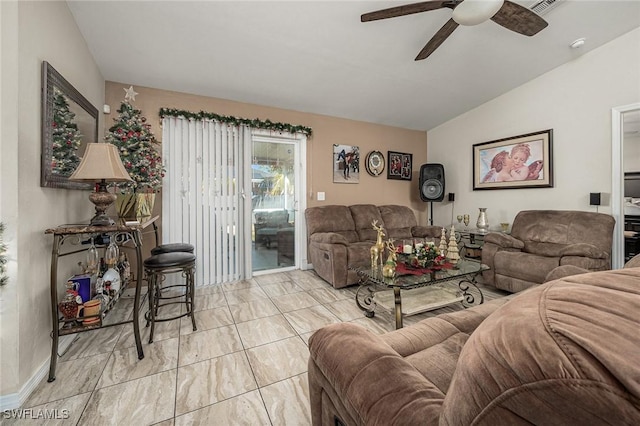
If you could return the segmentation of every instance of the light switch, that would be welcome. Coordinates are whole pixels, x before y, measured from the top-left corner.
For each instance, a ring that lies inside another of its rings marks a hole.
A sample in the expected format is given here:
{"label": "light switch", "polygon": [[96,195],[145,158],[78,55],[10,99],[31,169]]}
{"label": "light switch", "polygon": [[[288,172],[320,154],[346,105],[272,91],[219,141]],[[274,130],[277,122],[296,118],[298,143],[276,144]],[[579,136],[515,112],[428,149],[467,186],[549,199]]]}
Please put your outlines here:
{"label": "light switch", "polygon": [[317,192],[317,200],[320,201],[324,201],[325,199],[325,192]]}

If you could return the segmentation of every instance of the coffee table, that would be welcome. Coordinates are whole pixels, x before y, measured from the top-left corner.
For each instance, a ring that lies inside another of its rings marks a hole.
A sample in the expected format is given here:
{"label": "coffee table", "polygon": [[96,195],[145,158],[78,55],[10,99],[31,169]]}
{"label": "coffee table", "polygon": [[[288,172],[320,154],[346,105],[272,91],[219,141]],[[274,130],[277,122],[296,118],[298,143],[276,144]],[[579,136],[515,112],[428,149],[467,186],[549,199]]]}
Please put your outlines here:
{"label": "coffee table", "polygon": [[359,286],[355,297],[357,306],[365,312],[365,316],[370,318],[375,315],[375,308],[377,304],[375,294],[385,290],[393,290],[394,297],[396,329],[403,328],[402,294],[406,292],[406,297],[411,297],[412,291],[419,288],[439,285],[448,290],[448,296],[434,305],[432,299],[423,310],[436,309],[440,307],[459,302],[466,308],[470,306],[482,304],[484,300],[484,295],[477,285],[476,277],[483,271],[488,270],[488,266],[476,261],[468,259],[460,259],[454,268],[437,270],[423,275],[402,275],[391,278],[383,277],[380,265],[376,269],[366,268],[354,268],[360,279]]}

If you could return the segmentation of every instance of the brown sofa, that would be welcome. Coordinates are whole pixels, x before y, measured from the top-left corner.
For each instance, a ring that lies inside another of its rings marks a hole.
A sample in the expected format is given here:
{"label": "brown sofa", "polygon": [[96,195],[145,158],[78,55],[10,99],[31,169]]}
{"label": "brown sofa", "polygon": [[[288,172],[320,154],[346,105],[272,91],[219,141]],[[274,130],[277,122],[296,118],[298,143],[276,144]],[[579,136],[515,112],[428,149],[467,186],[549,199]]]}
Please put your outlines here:
{"label": "brown sofa", "polygon": [[372,227],[372,221],[377,220],[378,225],[383,227],[386,235],[385,239],[391,238],[397,241],[410,238],[439,237],[442,229],[435,226],[418,226],[414,212],[406,206],[394,205],[377,206],[370,204],[361,204],[352,206],[332,205],[306,208],[305,215],[307,229],[309,258],[317,274],[336,288],[340,288],[355,284],[358,280],[357,274],[349,267],[366,267],[371,265],[370,248],[376,242],[377,233]]}
{"label": "brown sofa", "polygon": [[510,234],[500,233],[490,233],[485,236],[482,251],[482,262],[491,268],[483,274],[485,283],[510,292],[517,292],[544,282],[548,272],[561,265],[572,265],[592,271],[607,270],[611,268],[611,253],[613,233],[615,221],[612,216],[600,213],[577,211],[532,210],[519,212],[514,220]]}
{"label": "brown sofa", "polygon": [[314,333],[309,340],[310,355],[308,373],[312,424],[317,426],[333,424],[356,425],[585,425],[589,424],[640,425],[640,354],[638,332],[640,325],[640,267],[615,271],[593,272],[550,282],[525,291],[466,310],[427,319],[411,326],[382,335],[376,335],[357,325],[344,323],[327,326]]}

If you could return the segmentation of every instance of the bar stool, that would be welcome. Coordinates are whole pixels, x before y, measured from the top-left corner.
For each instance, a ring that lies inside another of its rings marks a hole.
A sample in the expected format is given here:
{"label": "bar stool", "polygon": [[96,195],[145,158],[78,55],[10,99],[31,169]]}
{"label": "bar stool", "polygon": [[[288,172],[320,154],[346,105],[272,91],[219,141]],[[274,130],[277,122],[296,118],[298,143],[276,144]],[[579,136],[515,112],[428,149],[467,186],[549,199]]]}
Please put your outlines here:
{"label": "bar stool", "polygon": [[166,244],[159,245],[151,249],[151,255],[155,255],[159,254],[175,252],[183,252],[194,253],[194,246],[190,244],[186,243],[170,243]]}
{"label": "bar stool", "polygon": [[[181,252],[194,253],[194,246],[190,244],[186,243],[168,243],[159,245],[151,249],[151,255],[164,254],[164,253]],[[157,286],[155,290],[159,298],[161,295],[160,293],[162,289],[161,286]]]}
{"label": "bar stool", "polygon": [[[193,331],[197,330],[194,313],[195,280],[194,276],[196,255],[186,252],[170,252],[153,255],[144,261],[145,274],[148,285],[149,310],[145,315],[147,328],[151,324],[149,343],[153,343],[153,338],[155,323],[173,320],[186,316],[191,316]],[[170,317],[158,317],[159,308],[175,304],[185,304],[186,312]],[[166,274],[180,273],[186,282],[162,287],[162,283],[165,279]],[[163,296],[161,291],[184,287],[184,294],[172,296]],[[161,303],[166,300],[171,302]]]}

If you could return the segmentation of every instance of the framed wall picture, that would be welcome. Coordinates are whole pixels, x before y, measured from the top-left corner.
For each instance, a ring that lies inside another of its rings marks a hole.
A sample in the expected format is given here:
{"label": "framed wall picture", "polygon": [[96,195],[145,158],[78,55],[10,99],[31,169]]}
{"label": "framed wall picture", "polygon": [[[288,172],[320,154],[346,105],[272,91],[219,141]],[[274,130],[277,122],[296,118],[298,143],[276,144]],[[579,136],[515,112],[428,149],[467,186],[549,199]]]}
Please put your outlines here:
{"label": "framed wall picture", "polygon": [[410,180],[412,180],[412,154],[388,151],[387,179]]}
{"label": "framed wall picture", "polygon": [[371,151],[366,157],[365,162],[365,166],[366,170],[370,175],[375,177],[379,176],[384,172],[385,166],[385,160],[383,154],[379,151]]}
{"label": "framed wall picture", "polygon": [[473,190],[553,187],[552,148],[552,129],[482,143],[473,145]]}
{"label": "framed wall picture", "polygon": [[346,183],[355,184],[359,183],[359,147],[357,146],[333,144],[333,183]]}

